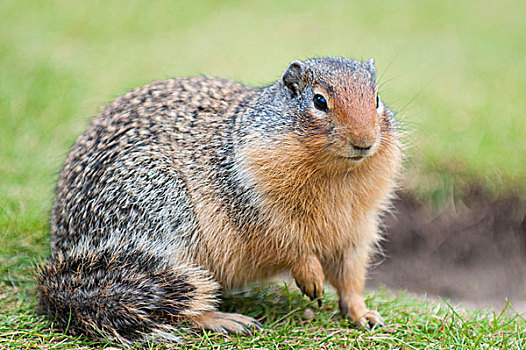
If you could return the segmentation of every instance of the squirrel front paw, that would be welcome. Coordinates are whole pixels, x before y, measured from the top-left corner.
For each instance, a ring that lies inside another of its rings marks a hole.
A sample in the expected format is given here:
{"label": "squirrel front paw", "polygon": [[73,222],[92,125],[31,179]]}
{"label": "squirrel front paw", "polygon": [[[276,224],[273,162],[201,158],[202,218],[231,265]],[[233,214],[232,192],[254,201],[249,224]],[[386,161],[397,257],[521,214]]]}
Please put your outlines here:
{"label": "squirrel front paw", "polygon": [[366,307],[364,299],[361,295],[354,295],[350,297],[344,297],[340,298],[339,305],[341,315],[350,319],[356,327],[369,329],[372,327],[381,327],[385,326],[385,322],[383,318],[378,311],[374,310],[370,310]]}
{"label": "squirrel front paw", "polygon": [[307,295],[311,300],[318,299],[318,304],[321,308],[322,303],[321,299],[323,295],[324,276],[321,264],[315,255],[309,255],[302,260],[292,269],[292,273],[297,285],[303,293]]}

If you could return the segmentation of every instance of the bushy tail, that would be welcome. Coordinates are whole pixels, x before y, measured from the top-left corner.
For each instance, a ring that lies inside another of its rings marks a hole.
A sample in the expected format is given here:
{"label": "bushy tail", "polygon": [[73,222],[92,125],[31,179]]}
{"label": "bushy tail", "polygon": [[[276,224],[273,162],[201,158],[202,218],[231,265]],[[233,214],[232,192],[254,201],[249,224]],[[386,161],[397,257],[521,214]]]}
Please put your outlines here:
{"label": "bushy tail", "polygon": [[116,342],[127,345],[153,337],[160,337],[175,340],[172,332],[175,323],[214,309],[216,292],[218,287],[203,270],[187,266],[179,266],[147,252],[143,249],[126,250],[108,247],[69,254],[60,253],[54,254],[45,265],[41,267],[38,276],[38,286],[40,290],[40,307],[59,328],[72,335],[85,335],[97,339]]}

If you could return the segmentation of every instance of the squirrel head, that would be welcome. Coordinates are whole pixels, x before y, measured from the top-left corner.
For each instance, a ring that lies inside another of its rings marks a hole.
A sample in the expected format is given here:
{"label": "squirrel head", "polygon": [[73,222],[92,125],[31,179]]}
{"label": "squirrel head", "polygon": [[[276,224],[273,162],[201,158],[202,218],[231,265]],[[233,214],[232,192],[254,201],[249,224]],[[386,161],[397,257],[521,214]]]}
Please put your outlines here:
{"label": "squirrel head", "polygon": [[284,72],[280,81],[281,92],[284,99],[286,113],[294,118],[294,127],[300,134],[316,136],[320,144],[326,143],[327,151],[350,162],[358,162],[374,153],[381,140],[381,130],[380,126],[385,115],[385,109],[378,95],[378,88],[375,81],[376,77],[376,70],[373,59],[364,62],[343,58],[322,58],[305,61],[293,61]]}

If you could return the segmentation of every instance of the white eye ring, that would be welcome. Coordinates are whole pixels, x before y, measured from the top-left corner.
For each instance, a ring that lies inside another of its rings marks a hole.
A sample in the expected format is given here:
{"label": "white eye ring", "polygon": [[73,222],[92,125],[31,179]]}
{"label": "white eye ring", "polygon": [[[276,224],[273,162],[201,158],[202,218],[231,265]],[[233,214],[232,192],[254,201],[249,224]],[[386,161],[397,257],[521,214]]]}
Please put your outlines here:
{"label": "white eye ring", "polygon": [[377,94],[376,99],[376,109],[377,113],[381,113],[383,111],[384,107],[383,103],[380,98],[379,94]]}

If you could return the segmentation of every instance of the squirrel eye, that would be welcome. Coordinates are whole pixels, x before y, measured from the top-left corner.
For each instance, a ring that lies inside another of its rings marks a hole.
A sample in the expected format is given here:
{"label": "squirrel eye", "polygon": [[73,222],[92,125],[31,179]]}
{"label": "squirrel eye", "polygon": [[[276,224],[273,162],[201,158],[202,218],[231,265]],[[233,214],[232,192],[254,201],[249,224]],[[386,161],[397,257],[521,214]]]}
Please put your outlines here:
{"label": "squirrel eye", "polygon": [[378,108],[380,104],[380,99],[378,93],[376,96],[376,108]]}
{"label": "squirrel eye", "polygon": [[326,99],[321,95],[320,94],[316,94],[313,99],[314,105],[318,110],[324,111],[328,111],[328,107]]}

